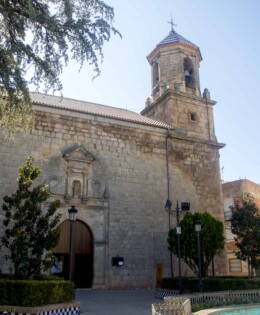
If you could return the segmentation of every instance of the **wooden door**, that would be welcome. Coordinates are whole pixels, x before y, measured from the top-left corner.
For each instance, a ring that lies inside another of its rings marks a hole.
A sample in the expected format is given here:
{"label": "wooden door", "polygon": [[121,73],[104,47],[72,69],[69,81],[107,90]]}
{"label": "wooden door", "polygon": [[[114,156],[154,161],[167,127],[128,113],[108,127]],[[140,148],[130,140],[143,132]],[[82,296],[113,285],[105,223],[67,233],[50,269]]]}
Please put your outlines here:
{"label": "wooden door", "polygon": [[[87,225],[82,222],[77,220],[78,221],[73,222],[72,249],[72,279],[75,283],[77,287],[91,287],[93,279],[93,239],[92,234],[90,230]],[[69,251],[70,235],[71,223],[68,219],[60,224],[61,231],[60,238],[58,245],[54,248],[52,252],[58,259],[61,263],[62,267],[62,275],[65,279],[69,279]]]}

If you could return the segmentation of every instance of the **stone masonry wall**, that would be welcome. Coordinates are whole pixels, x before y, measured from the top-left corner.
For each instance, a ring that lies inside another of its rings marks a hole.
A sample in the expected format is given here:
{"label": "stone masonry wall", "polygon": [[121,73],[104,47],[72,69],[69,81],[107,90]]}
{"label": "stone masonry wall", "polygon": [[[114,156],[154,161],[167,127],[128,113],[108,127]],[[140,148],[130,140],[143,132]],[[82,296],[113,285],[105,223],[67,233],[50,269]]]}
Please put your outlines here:
{"label": "stone masonry wall", "polygon": [[234,198],[234,201],[236,201],[240,202],[244,193],[250,193],[254,198],[255,202],[257,206],[260,206],[260,185],[249,180],[245,179],[242,179],[234,181],[225,183],[222,184],[223,195],[223,198]]}
{"label": "stone masonry wall", "polygon": [[[96,158],[88,167],[91,178],[97,185],[90,191],[98,191],[87,201],[77,200],[78,217],[91,228],[94,238],[94,287],[121,288],[155,287],[156,263],[163,263],[164,276],[169,276],[169,253],[167,249],[168,217],[164,207],[167,196],[166,142],[167,130],[118,121],[110,119],[45,108],[41,108],[37,115],[36,128],[28,138],[17,137],[12,143],[1,138],[0,197],[13,192],[16,188],[17,167],[24,162],[29,153],[35,157],[35,162],[44,170],[40,180],[49,184],[56,197],[62,201],[61,210],[63,220],[67,219],[67,210],[72,201],[64,199],[65,190],[66,164],[61,152],[75,145],[82,145]],[[209,145],[178,139],[172,134],[169,140],[170,198],[174,201],[191,201],[191,211],[208,211],[220,219],[223,218],[219,180],[218,149]],[[110,260],[117,255],[124,257],[124,267],[113,267]],[[219,273],[225,273],[225,267],[217,267]],[[105,189],[107,203],[101,198]],[[0,266],[7,265],[1,256]],[[0,213],[0,220],[4,219],[1,211]],[[177,264],[174,273],[177,275]]]}
{"label": "stone masonry wall", "polygon": [[216,141],[214,125],[212,102],[208,103],[201,98],[197,98],[174,92],[173,90],[167,90],[157,102],[151,105],[142,112],[149,117],[158,119],[166,122],[172,125],[177,129],[199,139],[204,140]]}

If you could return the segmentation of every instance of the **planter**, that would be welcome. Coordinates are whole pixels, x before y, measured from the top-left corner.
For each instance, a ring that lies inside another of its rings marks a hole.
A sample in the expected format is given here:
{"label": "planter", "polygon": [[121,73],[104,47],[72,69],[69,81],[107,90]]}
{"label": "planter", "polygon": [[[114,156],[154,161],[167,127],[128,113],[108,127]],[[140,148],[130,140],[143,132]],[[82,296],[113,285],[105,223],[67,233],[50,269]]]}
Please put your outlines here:
{"label": "planter", "polygon": [[73,302],[69,303],[63,303],[59,304],[47,305],[35,307],[26,307],[14,306],[0,305],[0,315],[6,314],[7,315],[18,315],[16,314],[23,315],[79,315],[80,313],[80,303],[78,302]]}

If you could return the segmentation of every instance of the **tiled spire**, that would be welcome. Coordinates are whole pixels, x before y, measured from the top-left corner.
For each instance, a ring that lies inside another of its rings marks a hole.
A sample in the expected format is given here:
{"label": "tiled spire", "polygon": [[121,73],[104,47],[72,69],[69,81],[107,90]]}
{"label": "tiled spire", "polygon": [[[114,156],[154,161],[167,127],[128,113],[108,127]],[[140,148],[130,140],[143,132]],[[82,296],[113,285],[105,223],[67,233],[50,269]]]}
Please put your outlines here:
{"label": "tiled spire", "polygon": [[157,46],[161,46],[173,43],[177,43],[179,42],[190,46],[198,48],[197,47],[197,46],[177,33],[172,26],[172,28],[168,36],[163,39]]}

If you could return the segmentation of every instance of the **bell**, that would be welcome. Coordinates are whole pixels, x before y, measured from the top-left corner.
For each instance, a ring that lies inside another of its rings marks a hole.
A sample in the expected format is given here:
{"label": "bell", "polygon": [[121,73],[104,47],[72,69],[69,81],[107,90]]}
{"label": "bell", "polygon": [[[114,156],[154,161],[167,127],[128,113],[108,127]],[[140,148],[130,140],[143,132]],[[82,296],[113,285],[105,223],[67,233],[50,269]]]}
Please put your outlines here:
{"label": "bell", "polygon": [[191,77],[191,75],[189,71],[187,70],[185,70],[184,73],[185,77]]}

